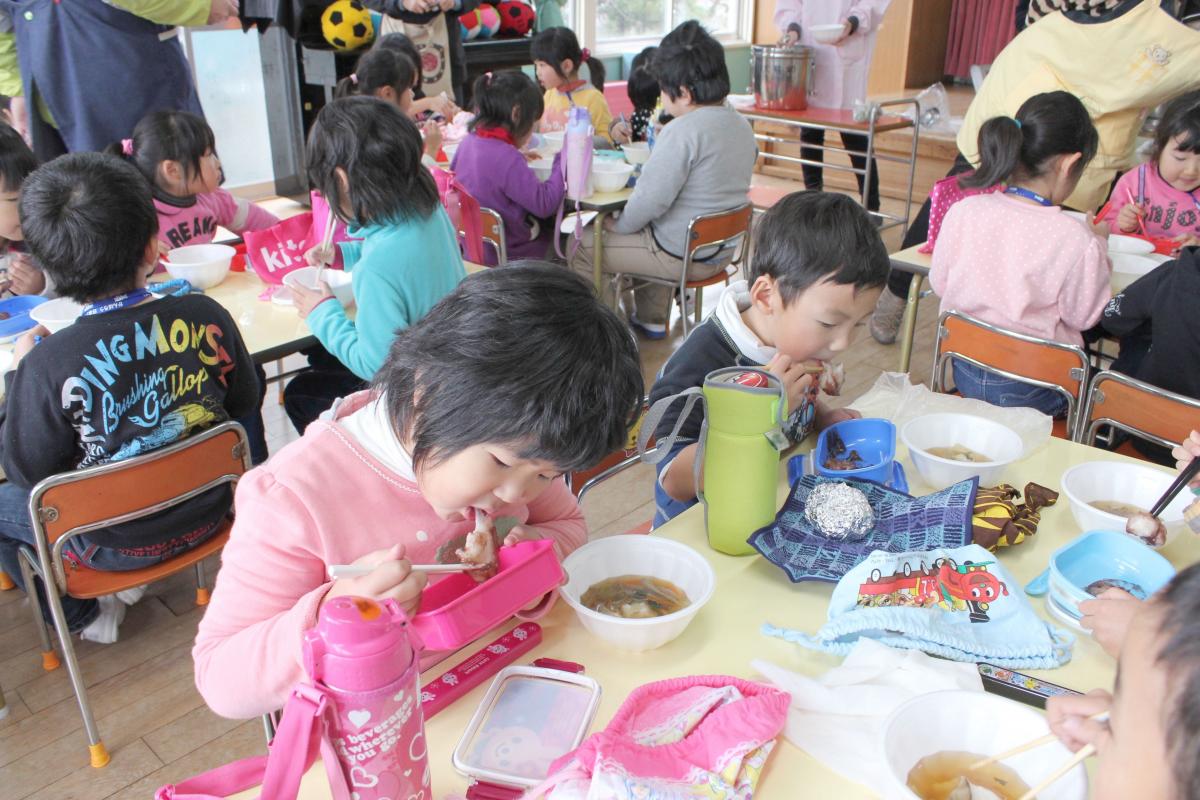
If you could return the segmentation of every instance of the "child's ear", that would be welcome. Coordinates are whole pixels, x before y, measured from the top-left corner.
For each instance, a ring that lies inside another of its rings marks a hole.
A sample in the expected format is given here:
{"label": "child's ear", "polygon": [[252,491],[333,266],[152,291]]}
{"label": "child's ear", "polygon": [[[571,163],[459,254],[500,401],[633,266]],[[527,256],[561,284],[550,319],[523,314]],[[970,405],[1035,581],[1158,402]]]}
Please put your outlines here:
{"label": "child's ear", "polygon": [[147,277],[157,269],[157,263],[161,253],[160,244],[156,236],[152,236],[148,242],[144,250],[142,263],[148,267],[145,273]]}
{"label": "child's ear", "polygon": [[578,67],[572,59],[564,59],[560,64],[560,69],[563,75],[568,76],[572,75]]}
{"label": "child's ear", "polygon": [[678,97],[676,102],[685,107],[693,104],[693,97],[687,87],[682,86],[678,88]]}
{"label": "child's ear", "polygon": [[749,289],[751,305],[767,316],[773,313],[773,300],[777,292],[775,279],[766,275],[760,275],[754,280]]}
{"label": "child's ear", "polygon": [[390,86],[385,86],[376,90],[375,95],[378,98],[392,104],[396,104],[397,94],[394,88]]}
{"label": "child's ear", "polygon": [[339,194],[341,198],[340,208],[336,209],[332,209],[341,216],[345,220],[349,220],[352,216],[352,206],[350,200],[350,188],[348,174],[344,167],[338,166],[334,171],[339,189]]}
{"label": "child's ear", "polygon": [[1077,152],[1073,153],[1061,155],[1057,168],[1058,173],[1064,180],[1070,178],[1073,170],[1078,162],[1082,159],[1082,153]]}
{"label": "child's ear", "polygon": [[175,160],[168,159],[159,163],[158,172],[161,181],[165,186],[170,187],[184,183],[184,171],[180,162]]}

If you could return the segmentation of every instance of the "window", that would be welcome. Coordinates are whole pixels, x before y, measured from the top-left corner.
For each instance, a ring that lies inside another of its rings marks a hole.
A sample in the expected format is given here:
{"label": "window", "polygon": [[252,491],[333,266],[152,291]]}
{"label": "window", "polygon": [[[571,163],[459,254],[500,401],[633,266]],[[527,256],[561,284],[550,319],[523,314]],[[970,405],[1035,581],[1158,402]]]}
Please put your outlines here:
{"label": "window", "polygon": [[634,51],[647,44],[654,44],[675,27],[689,19],[699,19],[713,35],[724,41],[746,40],[751,29],[753,8],[752,0],[572,0],[564,9],[564,17],[581,22],[574,28],[592,49],[604,54]]}

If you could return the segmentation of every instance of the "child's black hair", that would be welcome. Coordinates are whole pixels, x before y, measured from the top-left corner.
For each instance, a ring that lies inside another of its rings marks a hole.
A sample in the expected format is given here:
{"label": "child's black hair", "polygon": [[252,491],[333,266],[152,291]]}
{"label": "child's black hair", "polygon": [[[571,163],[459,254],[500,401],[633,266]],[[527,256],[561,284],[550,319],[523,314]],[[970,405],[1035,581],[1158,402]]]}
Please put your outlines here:
{"label": "child's black hair", "polygon": [[[475,80],[473,94],[476,116],[470,125],[471,131],[480,126],[505,128],[517,142],[529,134],[544,112],[544,98],[535,81],[523,72],[511,70],[486,73]],[[518,112],[514,120],[514,108]]]}
{"label": "child's black hair", "polygon": [[167,160],[179,162],[185,180],[190,180],[201,172],[201,161],[207,154],[215,152],[215,139],[212,129],[202,117],[185,111],[156,111],[146,115],[136,125],[129,140],[130,148],[122,142],[111,144],[104,152],[129,160],[152,186],[158,186],[158,172],[160,164]]}
{"label": "child's black hair", "polygon": [[378,91],[390,87],[400,96],[415,85],[419,74],[416,64],[406,55],[389,48],[373,48],[365,53],[359,58],[354,72],[339,81],[334,90],[335,99],[357,95],[375,96]]}
{"label": "child's black hair", "polygon": [[413,87],[414,99],[421,99],[425,97],[421,75],[421,56],[416,46],[408,36],[399,32],[392,32],[377,39],[373,49],[379,49],[388,50],[408,57],[417,69]]}
{"label": "child's black hair", "polygon": [[687,89],[695,105],[708,105],[722,103],[730,91],[730,80],[723,47],[695,20],[688,20],[677,27],[663,39],[653,60],[652,70],[658,80],[660,89],[674,101],[680,97],[683,89]]}
{"label": "child's black hair", "polygon": [[513,447],[524,458],[548,461],[565,472],[589,468],[610,452],[623,448],[630,426],[641,406],[644,388],[636,344],[625,323],[599,301],[591,285],[568,270],[545,263],[527,262],[500,269],[486,270],[469,276],[417,323],[399,333],[373,383],[386,393],[389,413],[398,436],[411,444],[414,467],[436,464],[475,444],[494,443]]}
{"label": "child's black hair", "polygon": [[1178,136],[1176,147],[1182,151],[1195,154],[1200,153],[1200,88],[1178,96],[1169,101],[1164,108],[1155,132],[1151,161],[1156,164],[1169,143]]}
{"label": "child's black hair", "polygon": [[785,306],[810,287],[825,279],[841,285],[852,285],[857,289],[881,287],[887,282],[890,264],[886,249],[870,216],[859,204],[846,195],[816,191],[800,191],[786,196],[772,207],[757,223],[749,279],[752,284],[759,276],[767,275],[775,280]]}
{"label": "child's black hair", "polygon": [[1200,798],[1200,564],[1194,564],[1179,572],[1152,601],[1161,608],[1159,639],[1162,645],[1154,660],[1166,669],[1170,694],[1164,710],[1168,762],[1171,766],[1176,790],[1174,796],[1181,798]]}
{"label": "child's black hair", "polygon": [[28,145],[16,130],[6,125],[0,125],[0,190],[8,192],[19,191],[24,181],[38,166],[37,159]]}
{"label": "child's black hair", "polygon": [[563,72],[561,62],[569,59],[574,65],[574,70],[576,74],[583,63],[587,63],[591,83],[596,88],[603,92],[606,72],[603,62],[589,54],[585,55],[574,32],[567,27],[552,27],[539,32],[531,41],[531,56],[534,61],[543,61],[550,65],[558,76],[565,80],[572,76]]}
{"label": "child's black hair", "polygon": [[1037,178],[1045,172],[1048,161],[1054,157],[1077,153],[1083,155],[1072,167],[1072,176],[1077,177],[1096,154],[1099,140],[1097,131],[1085,107],[1075,95],[1063,90],[1033,95],[1021,105],[1015,118],[1003,116],[991,118],[984,122],[978,134],[979,167],[975,172],[957,179],[960,187],[979,188]]}
{"label": "child's black hair", "polygon": [[648,68],[651,66],[659,48],[653,45],[644,48],[631,59],[630,68],[631,73],[640,67],[644,67]]}
{"label": "child's black hair", "polygon": [[660,94],[660,88],[657,78],[646,65],[640,65],[632,69],[627,80],[627,94],[635,109],[652,109],[656,107]]}
{"label": "child's black hair", "polygon": [[[346,221],[358,226],[399,221],[414,217],[428,217],[439,203],[437,188],[431,175],[421,162],[424,146],[416,124],[394,105],[373,97],[351,97],[332,101],[321,109],[310,131],[307,146],[307,167],[310,182],[326,199],[334,213]],[[349,189],[345,197],[337,173],[338,167],[345,171]],[[343,203],[350,210],[348,219],[342,209]]]}
{"label": "child's black hair", "polygon": [[111,155],[96,153],[72,153],[55,159],[31,173],[22,188],[19,209],[25,244],[54,283],[58,294],[80,303],[110,296],[134,287],[139,270],[145,269],[145,252],[158,231],[158,219],[149,184],[134,166]]}

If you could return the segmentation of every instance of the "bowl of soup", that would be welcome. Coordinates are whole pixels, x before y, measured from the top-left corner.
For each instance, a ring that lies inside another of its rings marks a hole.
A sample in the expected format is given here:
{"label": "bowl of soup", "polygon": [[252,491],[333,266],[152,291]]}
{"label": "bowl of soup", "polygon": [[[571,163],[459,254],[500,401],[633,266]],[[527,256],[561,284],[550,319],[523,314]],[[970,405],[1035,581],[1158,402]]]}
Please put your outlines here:
{"label": "bowl of soup", "polygon": [[1023,457],[1024,446],[1021,438],[1015,431],[997,422],[970,414],[950,413],[934,413],[912,419],[901,428],[901,440],[908,449],[909,457],[924,483],[930,487],[939,490],[972,477],[978,477],[981,486],[996,485],[1007,466]]}
{"label": "bowl of soup", "polygon": [[[1166,468],[1141,463],[1114,461],[1093,461],[1075,465],[1064,472],[1061,481],[1061,487],[1068,500],[1073,517],[1082,531],[1101,530],[1124,532],[1129,516],[1138,511],[1148,511],[1173,481],[1174,473]],[[1181,492],[1159,516],[1167,531],[1167,543],[1187,526],[1182,515],[1193,498],[1190,492]]]}
{"label": "bowl of soup", "polygon": [[588,543],[562,561],[569,580],[559,592],[563,600],[574,609],[581,623],[593,635],[623,650],[640,652],[661,647],[681,635],[712,596],[715,586],[715,575],[707,560],[687,545],[655,536],[629,534],[601,538]]}

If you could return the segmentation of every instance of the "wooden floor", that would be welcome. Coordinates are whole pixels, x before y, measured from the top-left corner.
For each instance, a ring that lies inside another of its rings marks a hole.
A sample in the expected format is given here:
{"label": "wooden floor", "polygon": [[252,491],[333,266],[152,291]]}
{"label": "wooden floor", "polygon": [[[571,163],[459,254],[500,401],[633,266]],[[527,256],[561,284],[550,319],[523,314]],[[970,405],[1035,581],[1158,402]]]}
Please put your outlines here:
{"label": "wooden floor", "polygon": [[[145,600],[130,609],[117,644],[104,646],[78,642],[76,647],[101,732],[113,756],[109,766],[99,770],[88,768],[86,740],[65,667],[49,673],[42,671],[37,636],[22,592],[0,592],[0,681],[11,713],[0,724],[0,800],[52,799],[150,798],[158,785],[179,780],[231,760],[263,752],[263,736],[259,721],[226,721],[207,710],[193,685],[190,649],[202,611],[194,606],[194,590],[189,574],[152,586]],[[622,532],[652,518],[653,468],[639,466],[595,489],[586,500],[585,512],[594,537]],[[899,347],[877,345],[864,328],[842,360],[847,372],[842,403],[869,389],[881,372],[896,369]],[[924,302],[914,349],[913,379],[926,382],[930,367],[937,301]],[[269,444],[273,453],[295,438],[272,384],[264,408]],[[660,342],[642,342],[643,367],[648,389],[656,372],[682,339],[677,320],[671,336]],[[898,235],[884,236],[890,252],[899,249]],[[710,309],[720,292],[708,291],[703,300]],[[214,559],[208,573],[215,574],[218,565]],[[766,178],[763,183],[787,183]]]}

